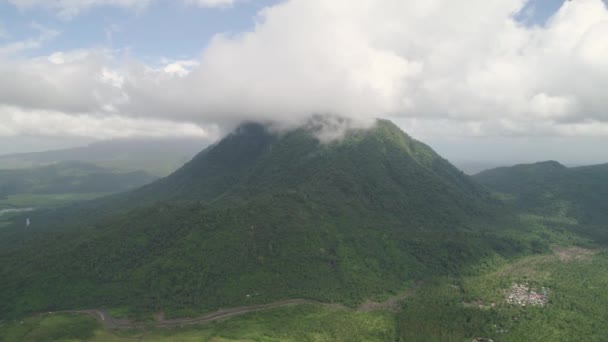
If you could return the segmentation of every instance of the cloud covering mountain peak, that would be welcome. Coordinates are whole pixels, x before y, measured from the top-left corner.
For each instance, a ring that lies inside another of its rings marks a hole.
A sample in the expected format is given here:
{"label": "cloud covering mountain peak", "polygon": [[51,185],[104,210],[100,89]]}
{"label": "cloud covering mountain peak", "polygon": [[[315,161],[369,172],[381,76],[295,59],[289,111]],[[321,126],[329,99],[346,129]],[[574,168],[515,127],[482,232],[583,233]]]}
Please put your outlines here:
{"label": "cloud covering mountain peak", "polygon": [[289,0],[260,10],[254,28],[240,34],[217,34],[195,60],[168,60],[162,65],[151,65],[117,50],[105,49],[61,52],[48,57],[22,58],[4,55],[0,74],[1,102],[5,106],[18,107],[22,116],[35,115],[41,111],[54,111],[73,116],[87,116],[93,119],[116,116],[137,120],[158,120],[199,125],[201,131],[228,130],[243,121],[269,121],[297,123],[316,113],[328,113],[363,121],[378,117],[389,117],[407,123],[412,129],[449,126],[452,131],[467,135],[608,135],[608,101],[601,91],[608,85],[608,49],[604,39],[608,34],[608,10],[601,0],[568,1],[543,25],[526,26],[515,18],[528,1],[514,0],[457,2],[438,0],[427,1],[375,0]]}

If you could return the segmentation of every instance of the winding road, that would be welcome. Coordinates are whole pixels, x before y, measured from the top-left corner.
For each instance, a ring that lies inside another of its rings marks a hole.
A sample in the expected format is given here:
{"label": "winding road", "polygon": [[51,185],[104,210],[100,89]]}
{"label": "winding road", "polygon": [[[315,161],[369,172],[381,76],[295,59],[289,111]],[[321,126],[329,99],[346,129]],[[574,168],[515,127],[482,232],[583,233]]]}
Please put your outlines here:
{"label": "winding road", "polygon": [[50,312],[47,314],[64,313],[73,313],[82,314],[94,317],[105,329],[109,330],[131,328],[148,328],[153,327],[164,328],[179,327],[189,325],[196,325],[205,324],[232,317],[258,311],[293,305],[310,304],[318,305],[347,310],[352,310],[340,304],[333,304],[323,303],[311,300],[301,299],[292,299],[265,304],[236,307],[227,309],[223,309],[201,316],[193,318],[168,319],[158,318],[152,322],[136,322],[126,319],[113,318],[108,311],[103,309],[73,310]]}
{"label": "winding road", "polygon": [[59,313],[71,313],[82,314],[94,317],[106,330],[122,329],[129,328],[167,328],[206,324],[236,316],[258,311],[267,310],[286,306],[308,304],[343,310],[369,311],[380,310],[398,310],[398,301],[414,293],[422,284],[422,282],[417,282],[409,290],[404,293],[390,298],[383,302],[375,302],[368,300],[355,309],[347,307],[341,304],[333,303],[325,303],[317,301],[305,299],[292,299],[273,302],[272,303],[237,307],[221,309],[211,313],[197,317],[191,318],[166,319],[161,315],[152,322],[135,322],[131,320],[122,318],[114,318],[106,309],[68,310],[45,313],[44,315]]}

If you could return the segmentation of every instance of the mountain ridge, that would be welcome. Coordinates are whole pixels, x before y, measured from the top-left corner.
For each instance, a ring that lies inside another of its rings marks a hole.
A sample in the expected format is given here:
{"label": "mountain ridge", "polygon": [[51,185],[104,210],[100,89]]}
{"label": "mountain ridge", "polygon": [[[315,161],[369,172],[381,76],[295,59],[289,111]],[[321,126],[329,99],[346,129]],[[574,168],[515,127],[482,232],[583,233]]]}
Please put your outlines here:
{"label": "mountain ridge", "polygon": [[[398,291],[414,281],[433,275],[458,273],[470,264],[498,253],[507,256],[528,249],[530,244],[520,239],[506,238],[495,218],[501,207],[485,188],[477,184],[424,144],[413,139],[389,121],[378,121],[377,125],[367,130],[351,130],[340,140],[322,144],[310,130],[301,128],[278,134],[261,125],[249,124],[200,153],[172,175],[139,189],[81,205],[78,209],[32,214],[34,238],[23,238],[18,233],[10,238],[11,246],[0,245],[0,276],[8,281],[0,289],[0,317],[35,311],[95,307],[127,307],[131,315],[162,310],[173,316],[190,316],[228,306],[263,303],[292,298],[301,298],[355,305],[365,299]],[[18,232],[15,227],[3,233]]]}

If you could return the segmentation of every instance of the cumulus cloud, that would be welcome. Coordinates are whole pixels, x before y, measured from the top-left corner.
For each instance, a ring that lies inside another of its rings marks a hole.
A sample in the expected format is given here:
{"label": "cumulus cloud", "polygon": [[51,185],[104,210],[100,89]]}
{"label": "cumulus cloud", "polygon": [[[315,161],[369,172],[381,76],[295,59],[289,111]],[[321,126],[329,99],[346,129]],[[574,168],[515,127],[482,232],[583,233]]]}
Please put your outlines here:
{"label": "cumulus cloud", "polygon": [[137,119],[116,115],[68,114],[59,111],[47,110],[25,110],[18,107],[2,105],[0,109],[0,116],[2,120],[0,127],[0,136],[57,136],[80,137],[103,139],[125,138],[132,137],[196,137],[207,138],[211,140],[218,137],[217,128],[210,126],[205,128],[191,123],[178,123],[171,121],[155,119]]}
{"label": "cumulus cloud", "polygon": [[232,123],[247,119],[299,120],[313,113],[331,113],[358,118],[381,116],[446,119],[466,123],[471,127],[497,127],[507,134],[521,131],[521,127],[544,126],[549,130],[559,124],[608,120],[606,97],[601,94],[608,81],[608,49],[605,40],[608,28],[608,12],[602,0],[567,1],[545,26],[524,26],[513,19],[527,2],[519,0],[453,2],[449,1],[407,2],[396,0],[373,1],[369,0],[348,1],[292,0],[263,10],[253,31],[233,36],[217,35],[203,53],[198,66],[182,78],[166,77],[165,73],[136,72],[127,77],[124,89],[130,99],[119,107],[126,113],[143,113],[163,117],[169,113],[181,119],[202,122]]}
{"label": "cumulus cloud", "polygon": [[105,111],[123,98],[124,94],[116,84],[116,76],[112,78],[112,73],[105,65],[110,62],[110,57],[102,51],[79,50],[66,53],[60,52],[49,56],[32,58],[24,60],[3,60],[0,67],[0,103],[28,109],[55,110],[67,113],[81,113]]}
{"label": "cumulus cloud", "polygon": [[[100,119],[104,116],[189,123],[206,127],[216,125],[227,130],[243,120],[275,121],[287,125],[301,122],[314,114],[334,114],[362,122],[374,117],[389,117],[403,122],[405,130],[425,132],[428,128],[467,136],[490,135],[516,136],[535,135],[605,135],[608,122],[608,99],[603,92],[608,86],[608,11],[602,0],[568,0],[544,25],[526,26],[514,19],[527,4],[526,0],[414,1],[392,0],[288,0],[260,11],[254,28],[248,32],[216,35],[196,60],[167,60],[160,66],[151,66],[133,59],[122,60],[112,51],[74,51],[0,63],[0,103],[32,111],[51,110],[76,117],[90,112]],[[83,3],[133,4],[134,1],[92,1]],[[23,1],[23,7],[38,0]]]}

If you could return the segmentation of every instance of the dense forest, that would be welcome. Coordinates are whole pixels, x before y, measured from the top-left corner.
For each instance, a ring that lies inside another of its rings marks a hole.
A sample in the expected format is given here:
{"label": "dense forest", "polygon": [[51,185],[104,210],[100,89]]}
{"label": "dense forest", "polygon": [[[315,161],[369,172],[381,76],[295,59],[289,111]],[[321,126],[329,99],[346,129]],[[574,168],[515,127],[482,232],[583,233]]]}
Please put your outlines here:
{"label": "dense forest", "polygon": [[500,198],[520,212],[538,216],[568,224],[572,230],[589,237],[600,243],[608,243],[608,164],[568,168],[554,161],[526,164],[494,169],[482,172],[474,176],[475,180],[497,193]]}
{"label": "dense forest", "polygon": [[[63,338],[119,341],[150,336],[150,340],[170,340],[179,338],[276,340],[417,341],[486,339],[516,341],[529,338],[571,341],[585,335],[600,340],[606,329],[598,323],[606,319],[605,273],[606,201],[606,165],[572,168],[549,162],[489,170],[470,178],[426,146],[410,137],[388,121],[379,121],[373,129],[349,131],[343,139],[322,144],[315,135],[319,127],[312,125],[278,135],[260,124],[245,124],[216,144],[212,145],[170,176],[133,190],[70,206],[26,213],[32,224],[25,228],[20,214],[11,215],[0,224],[0,340],[51,340]],[[161,311],[165,317],[192,317],[222,308],[250,305],[300,297],[334,305],[299,305],[250,314],[212,325],[176,330],[105,331],[91,318],[65,313],[38,316],[39,312],[99,308],[136,321],[149,322]],[[511,305],[506,298],[515,285],[547,290],[546,307]],[[366,302],[395,301],[391,308],[367,309]]]}
{"label": "dense forest", "polygon": [[279,135],[258,124],[245,124],[220,142],[201,153],[174,174],[137,190],[65,209],[32,213],[32,225],[26,232],[20,224],[3,228],[0,246],[1,275],[0,316],[11,317],[40,311],[94,307],[124,307],[132,316],[163,310],[167,315],[186,316],[223,307],[291,298],[304,298],[355,305],[369,297],[382,296],[401,290],[413,281],[435,275],[459,274],[467,265],[497,254],[505,257],[546,250],[549,242],[534,233],[521,234],[522,226],[498,200],[427,146],[411,138],[388,121],[379,121],[374,129],[352,131],[342,140],[322,144],[315,136],[315,125]]}

